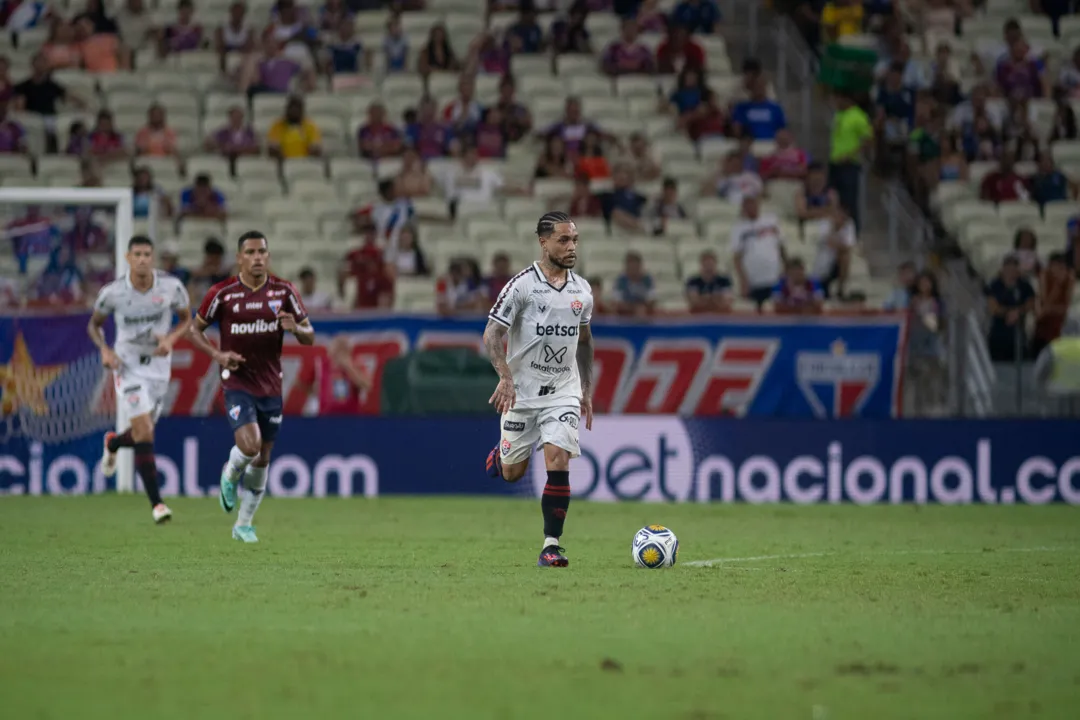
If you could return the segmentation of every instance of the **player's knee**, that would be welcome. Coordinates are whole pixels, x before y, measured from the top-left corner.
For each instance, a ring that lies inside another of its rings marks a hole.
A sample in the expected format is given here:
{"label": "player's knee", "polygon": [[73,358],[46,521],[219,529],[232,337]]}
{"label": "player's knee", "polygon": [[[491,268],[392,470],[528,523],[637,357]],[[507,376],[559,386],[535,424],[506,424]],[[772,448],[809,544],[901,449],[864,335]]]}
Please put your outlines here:
{"label": "player's knee", "polygon": [[502,472],[503,478],[507,481],[516,481],[520,479],[525,475],[528,465],[527,463],[517,463],[519,464],[507,465],[503,465]]}
{"label": "player's knee", "polygon": [[154,426],[149,416],[143,415],[131,419],[131,432],[133,441],[137,443],[152,443],[154,438]]}
{"label": "player's knee", "polygon": [[260,454],[262,446],[261,438],[257,426],[246,426],[241,428],[235,433],[234,440],[236,446],[245,456],[252,457]]}
{"label": "player's knee", "polygon": [[253,460],[252,465],[265,468],[269,466],[272,452],[272,444],[263,443],[259,448],[257,453],[257,457]]}
{"label": "player's knee", "polygon": [[570,453],[562,448],[552,445],[545,445],[544,450],[546,469],[550,471],[569,471]]}

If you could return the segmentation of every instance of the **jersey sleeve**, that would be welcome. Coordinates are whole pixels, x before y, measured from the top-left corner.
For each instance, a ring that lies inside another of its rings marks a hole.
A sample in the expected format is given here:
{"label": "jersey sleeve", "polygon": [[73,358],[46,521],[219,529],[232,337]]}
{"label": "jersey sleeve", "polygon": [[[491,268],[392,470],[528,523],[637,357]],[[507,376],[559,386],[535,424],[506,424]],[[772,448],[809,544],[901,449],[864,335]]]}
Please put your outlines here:
{"label": "jersey sleeve", "polygon": [[580,318],[580,325],[588,325],[591,323],[591,319],[594,309],[594,300],[591,291],[585,294],[582,312]]}
{"label": "jersey sleeve", "polygon": [[288,311],[292,313],[296,322],[301,323],[308,319],[308,313],[299,294],[296,289],[292,284],[287,284],[288,293],[286,299]]}
{"label": "jersey sleeve", "polygon": [[222,308],[223,304],[221,300],[222,288],[215,286],[208,291],[199,307],[197,314],[202,320],[211,325],[220,321]]}
{"label": "jersey sleeve", "polygon": [[171,295],[170,302],[170,307],[175,311],[186,309],[190,309],[191,304],[189,295],[184,285],[179,279],[174,279],[174,288]]}
{"label": "jersey sleeve", "polygon": [[113,297],[113,284],[109,283],[102,287],[96,298],[93,309],[94,314],[99,315],[111,315],[115,309],[115,303]]}
{"label": "jersey sleeve", "polygon": [[521,282],[510,281],[501,291],[489,313],[490,319],[506,327],[512,327],[522,309],[521,292]]}

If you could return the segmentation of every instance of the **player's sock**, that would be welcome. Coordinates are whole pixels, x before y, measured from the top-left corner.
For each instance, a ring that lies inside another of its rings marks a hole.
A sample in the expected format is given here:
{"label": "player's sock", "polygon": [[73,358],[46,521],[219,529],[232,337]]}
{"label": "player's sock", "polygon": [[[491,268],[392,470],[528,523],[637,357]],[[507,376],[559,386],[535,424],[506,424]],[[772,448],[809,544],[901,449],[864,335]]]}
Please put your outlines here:
{"label": "player's sock", "polygon": [[[548,478],[542,494],[541,504],[544,521],[545,547],[550,544],[558,545],[558,540],[562,534],[566,515],[570,501],[571,490],[569,480],[569,471],[548,471]],[[554,543],[546,542],[553,539]]]}
{"label": "player's sock", "polygon": [[162,503],[158,483],[158,476],[153,446],[152,442],[134,443],[135,467],[142,481],[152,507]]}
{"label": "player's sock", "polygon": [[243,453],[234,445],[230,452],[229,459],[226,465],[225,471],[230,481],[234,483],[238,481],[255,458],[255,456],[248,456]]}
{"label": "player's sock", "polygon": [[122,433],[112,436],[108,441],[108,448],[109,452],[113,453],[117,452],[120,448],[134,447],[135,443],[130,428]]}
{"label": "player's sock", "polygon": [[236,526],[251,526],[257,509],[263,497],[266,483],[267,468],[253,465],[249,465],[245,471],[244,482],[245,491],[241,497]]}

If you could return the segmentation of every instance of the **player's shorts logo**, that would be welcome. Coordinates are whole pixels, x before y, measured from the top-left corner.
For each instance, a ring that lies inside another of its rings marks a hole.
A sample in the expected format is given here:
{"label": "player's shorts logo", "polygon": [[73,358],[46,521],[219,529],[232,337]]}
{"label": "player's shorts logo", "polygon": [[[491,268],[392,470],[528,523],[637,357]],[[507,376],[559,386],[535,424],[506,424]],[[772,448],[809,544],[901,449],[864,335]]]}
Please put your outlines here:
{"label": "player's shorts logo", "polygon": [[128,395],[127,399],[129,404],[133,406],[133,407],[138,405],[140,401],[140,397],[137,393],[133,393]]}
{"label": "player's shorts logo", "polygon": [[574,299],[569,306],[571,310],[575,316],[580,316],[583,310],[583,304],[580,300]]}
{"label": "player's shorts logo", "polygon": [[509,440],[503,439],[501,443],[501,451],[503,455],[507,455],[510,451],[512,446]]}
{"label": "player's shorts logo", "polygon": [[568,348],[566,346],[556,349],[548,345],[544,345],[542,349],[545,363],[549,363],[562,364],[566,356]]}
{"label": "player's shorts logo", "polygon": [[576,413],[568,411],[559,416],[559,420],[569,425],[574,429],[578,429],[579,417]]}
{"label": "player's shorts logo", "polygon": [[229,417],[234,421],[238,420],[241,409],[240,406],[232,406],[228,412]]}
{"label": "player's shorts logo", "polygon": [[282,416],[280,415],[276,415],[278,416],[273,416],[269,418],[269,423],[274,424],[280,424],[282,421]]}
{"label": "player's shorts logo", "polygon": [[282,300],[268,300],[267,304],[270,309],[276,316],[280,310],[282,306]]}
{"label": "player's shorts logo", "polygon": [[504,422],[503,427],[504,430],[512,432],[520,432],[524,431],[525,427],[525,423],[524,422],[508,420]]}

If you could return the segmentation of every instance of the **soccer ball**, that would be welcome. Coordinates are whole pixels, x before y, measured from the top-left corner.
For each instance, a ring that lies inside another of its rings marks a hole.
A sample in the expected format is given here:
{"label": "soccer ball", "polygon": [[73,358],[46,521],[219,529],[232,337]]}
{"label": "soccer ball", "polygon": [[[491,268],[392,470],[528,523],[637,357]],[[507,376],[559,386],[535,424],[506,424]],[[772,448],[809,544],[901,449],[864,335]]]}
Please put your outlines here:
{"label": "soccer ball", "polygon": [[632,545],[632,556],[636,566],[651,569],[670,567],[675,565],[678,555],[678,539],[672,530],[660,525],[650,525],[641,529],[635,534]]}

